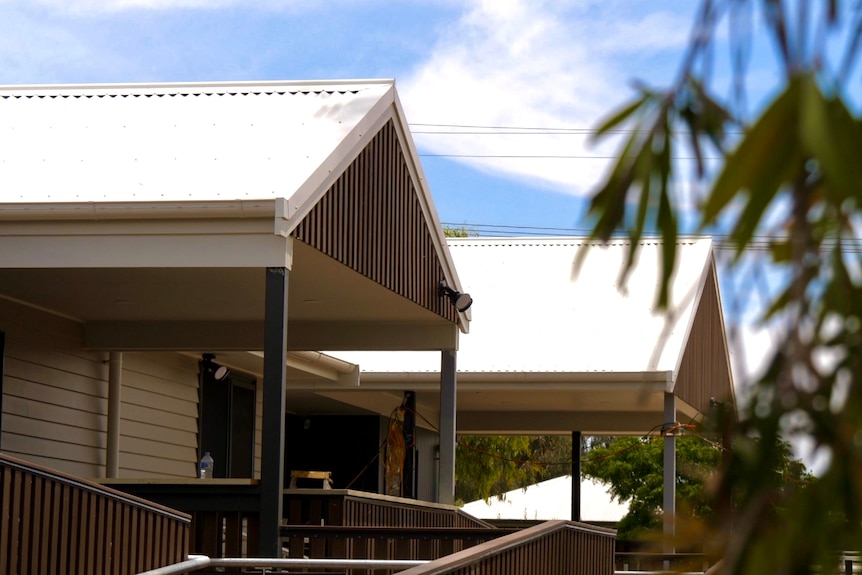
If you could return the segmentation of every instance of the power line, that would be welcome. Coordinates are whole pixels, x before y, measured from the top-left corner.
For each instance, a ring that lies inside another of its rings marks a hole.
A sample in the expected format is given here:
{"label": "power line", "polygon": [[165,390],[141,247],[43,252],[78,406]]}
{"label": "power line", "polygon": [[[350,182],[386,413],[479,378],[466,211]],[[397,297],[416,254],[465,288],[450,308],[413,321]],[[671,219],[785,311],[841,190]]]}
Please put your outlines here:
{"label": "power line", "polygon": [[[420,123],[411,122],[407,125],[411,127],[435,128],[446,129],[448,131],[424,130],[410,130],[414,134],[476,135],[590,135],[596,133],[597,127],[554,127],[532,126],[514,126],[506,125],[502,126],[488,125],[462,124]],[[648,133],[648,130],[625,129],[615,128],[604,133],[621,134]],[[672,130],[671,133],[675,135],[687,135],[692,133],[688,130]],[[723,131],[724,135],[742,135],[745,131],[735,130],[733,131]]]}
{"label": "power line", "polygon": [[[527,154],[519,155],[515,154],[511,155],[499,154],[447,154],[419,153],[418,156],[423,157],[461,158],[498,159],[599,159],[603,160],[612,159],[618,159],[621,157],[615,155],[609,156],[587,155],[531,155]],[[695,160],[699,158],[695,157],[689,157],[675,156],[670,159],[679,160]],[[719,160],[723,158],[711,157],[701,157],[700,160]]]}
{"label": "power line", "polygon": [[[490,237],[494,236],[513,237],[548,237],[571,236],[585,237],[593,231],[588,228],[511,225],[462,222],[441,222],[442,226],[459,229],[464,228],[469,233],[475,233],[477,237]],[[787,241],[790,237],[781,235],[770,234],[754,235],[746,249],[750,251],[769,251],[775,242]],[[845,238],[823,241],[821,244],[824,249],[832,249],[842,243],[842,253],[862,253],[862,238]],[[684,236],[690,238],[709,238],[713,240],[715,249],[724,250],[731,250],[735,248],[729,234],[696,234]],[[641,241],[660,240],[662,236],[656,235],[645,235]],[[617,240],[627,239],[622,230]]]}

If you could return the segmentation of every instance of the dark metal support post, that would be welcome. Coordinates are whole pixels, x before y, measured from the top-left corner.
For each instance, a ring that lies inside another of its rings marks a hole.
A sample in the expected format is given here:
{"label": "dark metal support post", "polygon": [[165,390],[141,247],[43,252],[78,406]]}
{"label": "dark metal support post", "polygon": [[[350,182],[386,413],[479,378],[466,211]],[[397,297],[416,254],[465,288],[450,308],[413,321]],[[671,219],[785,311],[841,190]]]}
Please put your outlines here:
{"label": "dark metal support post", "polygon": [[440,461],[439,465],[438,502],[448,504],[454,504],[455,474],[456,418],[456,350],[442,350],[441,355],[440,421]]}
{"label": "dark metal support post", "polygon": [[572,481],[571,492],[572,498],[571,521],[581,521],[581,455],[582,433],[579,431],[572,431],[572,458],[571,473]]}
{"label": "dark metal support post", "polygon": [[402,496],[406,498],[417,498],[416,452],[416,428],[415,424],[416,418],[416,396],[414,391],[405,391],[403,402],[405,408],[403,426],[404,437],[406,446],[405,454],[402,492]]}
{"label": "dark metal support post", "polygon": [[[675,518],[676,488],[676,439],[675,430],[664,433],[663,470],[664,487],[663,492],[663,517],[664,553],[675,553],[673,541],[675,530],[674,522]],[[676,405],[674,393],[666,392],[664,398],[664,430],[671,429],[676,420]]]}
{"label": "dark metal support post", "polygon": [[6,339],[5,332],[0,331],[0,451],[2,451],[2,432],[3,424],[2,426],[3,415],[4,378],[5,376],[4,366],[5,362],[5,341]]}
{"label": "dark metal support post", "polygon": [[288,269],[277,267],[266,269],[264,339],[262,440],[261,457],[259,556],[264,557],[281,557],[280,525],[282,521],[285,429],[285,399],[287,344],[287,303]]}

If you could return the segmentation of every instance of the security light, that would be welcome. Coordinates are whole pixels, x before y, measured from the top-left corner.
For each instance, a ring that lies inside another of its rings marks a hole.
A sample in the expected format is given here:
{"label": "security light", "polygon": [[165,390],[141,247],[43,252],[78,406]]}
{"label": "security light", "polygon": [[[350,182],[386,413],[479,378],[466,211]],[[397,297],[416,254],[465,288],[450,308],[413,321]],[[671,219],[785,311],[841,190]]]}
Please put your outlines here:
{"label": "security light", "polygon": [[215,381],[222,381],[228,377],[230,373],[230,369],[225,366],[217,364],[212,360],[216,359],[214,354],[205,353],[202,356],[203,369],[212,376]]}
{"label": "security light", "polygon": [[473,301],[471,296],[466,293],[462,293],[447,286],[445,280],[440,282],[438,290],[439,297],[448,297],[454,307],[460,312],[464,312],[471,307]]}

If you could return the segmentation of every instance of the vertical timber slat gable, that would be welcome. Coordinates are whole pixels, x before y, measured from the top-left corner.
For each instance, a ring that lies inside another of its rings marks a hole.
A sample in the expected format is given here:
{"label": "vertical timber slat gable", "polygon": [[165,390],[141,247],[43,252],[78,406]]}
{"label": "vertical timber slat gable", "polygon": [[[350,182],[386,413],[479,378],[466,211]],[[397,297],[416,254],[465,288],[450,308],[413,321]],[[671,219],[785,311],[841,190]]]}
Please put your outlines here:
{"label": "vertical timber slat gable", "polygon": [[381,285],[452,322],[457,321],[454,306],[444,305],[437,293],[437,286],[444,277],[443,269],[434,249],[433,239],[429,230],[392,121],[389,121],[374,137],[294,231],[293,236]]}
{"label": "vertical timber slat gable", "polygon": [[727,395],[729,391],[722,383],[727,382],[730,369],[721,317],[715,268],[711,266],[707,276],[705,286],[698,306],[691,333],[680,367],[678,378],[679,385],[676,393],[678,397],[700,411],[705,412],[709,407],[710,398],[722,401],[730,399]]}

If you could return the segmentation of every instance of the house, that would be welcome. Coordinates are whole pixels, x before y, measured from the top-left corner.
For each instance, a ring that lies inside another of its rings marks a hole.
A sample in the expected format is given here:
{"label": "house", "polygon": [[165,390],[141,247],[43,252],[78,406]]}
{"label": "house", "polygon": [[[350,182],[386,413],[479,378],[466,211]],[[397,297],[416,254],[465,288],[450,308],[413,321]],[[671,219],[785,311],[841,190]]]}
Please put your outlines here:
{"label": "house", "polygon": [[[445,240],[392,81],[337,81],[0,87],[0,420],[0,473],[32,465],[41,478],[25,485],[15,471],[0,477],[5,505],[30,525],[48,525],[38,486],[54,480],[88,487],[104,484],[154,503],[147,511],[163,517],[168,506],[191,515],[191,551],[281,557],[285,543],[291,556],[437,558],[501,534],[453,506],[455,433],[640,433],[701,416],[711,399],[733,398],[711,243],[707,240],[683,240],[670,320],[652,310],[657,245],[647,242],[625,293],[613,282],[627,245],[590,249],[577,276],[571,264],[588,242],[581,239]],[[414,414],[401,482],[393,495],[381,452],[394,412]],[[579,545],[612,553],[612,534],[557,522],[526,536],[548,538],[563,556]],[[328,472],[334,489],[292,487],[293,472]],[[197,463],[207,450],[215,459],[215,480],[197,480]],[[52,545],[48,529],[29,529],[27,535],[41,536],[34,562]],[[109,532],[111,516],[91,529],[88,545],[107,547],[97,534]],[[61,510],[80,519],[91,516],[82,496]],[[477,303],[469,309],[455,296],[469,292]],[[607,560],[590,556],[591,568],[606,569]],[[491,548],[513,549],[509,539]],[[111,508],[93,499],[92,509]]]}
{"label": "house", "polygon": [[[440,355],[443,395],[454,393],[454,361],[460,334],[469,330],[469,312],[459,312],[439,292],[441,285],[461,289],[392,81],[210,83],[0,87],[0,342],[2,346],[0,449],[6,454],[64,472],[121,486],[123,481],[154,484],[160,480],[182,498],[220,484],[236,489],[223,502],[244,501],[259,514],[259,549],[251,555],[281,556],[279,531],[284,513],[282,492],[291,469],[307,469],[306,461],[285,459],[284,444],[315,415],[341,437],[331,444],[327,465],[338,465],[337,453],[366,458],[375,455],[390,411],[351,408],[307,391],[317,385],[357,386],[357,367],[318,350],[433,350]],[[454,426],[426,439],[439,443],[439,472],[422,486],[427,500],[451,503],[454,484]],[[189,487],[205,450],[216,458],[216,483]],[[377,488],[379,471],[373,464],[362,485]],[[337,481],[369,462],[348,464]]]}
{"label": "house", "polygon": [[[632,245],[622,239],[602,246],[578,237],[511,238],[448,238],[448,243],[465,290],[473,296],[471,333],[462,339],[458,355],[457,432],[468,434],[572,434],[577,442],[581,435],[664,435],[666,449],[666,509],[674,510],[675,438],[689,424],[699,421],[714,402],[734,402],[734,392],[712,241],[708,238],[681,238],[677,244],[677,265],[671,280],[668,310],[657,309],[662,243],[654,238],[642,241],[628,277],[620,275]],[[338,355],[361,366],[360,389],[390,394],[407,387],[415,391],[417,411],[436,421],[435,358],[420,352],[358,352]],[[330,396],[346,402],[355,390],[330,387]],[[580,519],[580,492],[573,488],[571,519]],[[579,461],[574,461],[572,476],[580,476]]]}
{"label": "house", "polygon": [[[572,478],[569,474],[542,481],[520,489],[511,490],[498,497],[466,503],[461,509],[476,517],[491,520],[525,520],[529,521],[569,519],[571,511]],[[617,502],[610,493],[607,485],[593,479],[583,478],[580,485],[581,503],[581,519],[589,523],[608,524],[616,524],[628,511],[628,502]]]}

